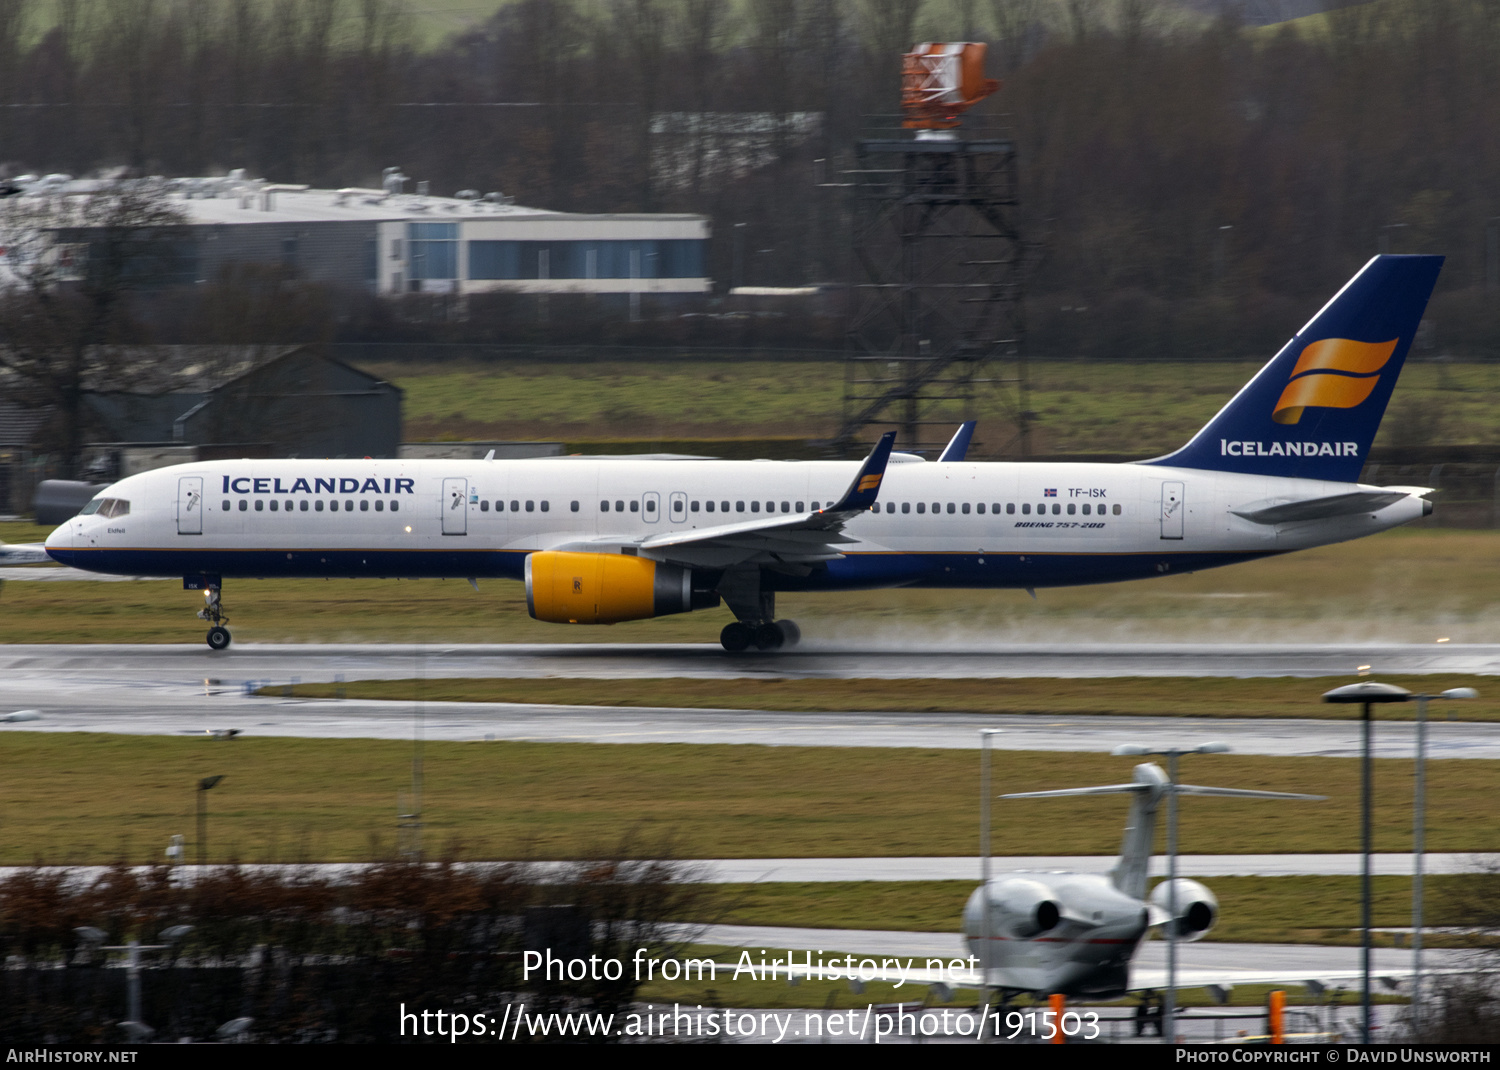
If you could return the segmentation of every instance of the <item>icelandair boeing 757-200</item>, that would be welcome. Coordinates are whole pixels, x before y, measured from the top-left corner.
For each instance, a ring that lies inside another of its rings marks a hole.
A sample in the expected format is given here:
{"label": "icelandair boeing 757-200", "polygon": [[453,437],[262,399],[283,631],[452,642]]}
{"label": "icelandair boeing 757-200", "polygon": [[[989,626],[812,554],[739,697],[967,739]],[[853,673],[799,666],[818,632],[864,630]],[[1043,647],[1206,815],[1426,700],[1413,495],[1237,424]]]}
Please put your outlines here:
{"label": "icelandair boeing 757-200", "polygon": [[220,591],[227,579],[267,577],[410,577],[507,578],[524,581],[531,616],[556,623],[604,624],[727,605],[735,618],[720,634],[726,650],[773,649],[797,642],[798,628],[775,615],[776,593],[890,587],[1033,588],[1118,581],[1203,569],[1368,535],[1430,514],[1425,488],[1362,486],[1358,478],[1441,267],[1438,256],[1374,257],[1187,445],[1165,457],[1128,464],[964,462],[967,426],[937,462],[892,452],[894,434],[886,434],[862,463],[580,457],[521,460],[242,460],[176,465],[115,483],[48,538],[45,551],[61,563],[103,573],[183,577],[185,588],[205,591],[209,646],[220,650],[231,642]]}

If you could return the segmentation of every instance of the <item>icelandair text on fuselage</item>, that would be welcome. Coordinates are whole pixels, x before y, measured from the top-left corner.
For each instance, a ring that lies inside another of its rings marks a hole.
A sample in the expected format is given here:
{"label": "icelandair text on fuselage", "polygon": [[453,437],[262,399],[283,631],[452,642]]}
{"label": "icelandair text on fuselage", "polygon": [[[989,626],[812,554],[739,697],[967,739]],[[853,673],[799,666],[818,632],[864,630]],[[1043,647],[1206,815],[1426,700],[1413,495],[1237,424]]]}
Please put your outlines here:
{"label": "icelandair text on fuselage", "polygon": [[295,479],[290,487],[283,486],[281,477],[232,477],[225,475],[223,479],[223,494],[276,494],[281,495],[329,493],[336,494],[376,493],[381,494],[414,494],[414,478],[366,478],[362,481],[357,478],[315,478],[311,481],[301,477]]}
{"label": "icelandair text on fuselage", "polygon": [[1318,456],[1355,457],[1359,455],[1357,442],[1273,442],[1268,449],[1266,443],[1258,441],[1238,441],[1221,439],[1221,456],[1250,457],[1289,456],[1314,457]]}
{"label": "icelandair text on fuselage", "polygon": [[1256,1064],[1261,1063],[1398,1063],[1491,1063],[1491,1051],[1436,1050],[1423,1048],[1401,1047],[1366,1049],[1356,1047],[1314,1048],[1236,1048],[1224,1050],[1177,1049],[1176,1062],[1193,1064],[1222,1063]]}

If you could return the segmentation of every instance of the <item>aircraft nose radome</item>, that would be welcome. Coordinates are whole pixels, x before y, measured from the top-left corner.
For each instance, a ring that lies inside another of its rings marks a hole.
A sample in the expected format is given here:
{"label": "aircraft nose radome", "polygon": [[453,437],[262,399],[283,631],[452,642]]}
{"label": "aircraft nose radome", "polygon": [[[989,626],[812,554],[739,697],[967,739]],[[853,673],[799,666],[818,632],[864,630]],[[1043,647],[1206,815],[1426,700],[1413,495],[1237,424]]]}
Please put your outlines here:
{"label": "aircraft nose radome", "polygon": [[55,529],[45,540],[44,547],[49,555],[59,562],[66,564],[73,544],[71,526],[71,520]]}

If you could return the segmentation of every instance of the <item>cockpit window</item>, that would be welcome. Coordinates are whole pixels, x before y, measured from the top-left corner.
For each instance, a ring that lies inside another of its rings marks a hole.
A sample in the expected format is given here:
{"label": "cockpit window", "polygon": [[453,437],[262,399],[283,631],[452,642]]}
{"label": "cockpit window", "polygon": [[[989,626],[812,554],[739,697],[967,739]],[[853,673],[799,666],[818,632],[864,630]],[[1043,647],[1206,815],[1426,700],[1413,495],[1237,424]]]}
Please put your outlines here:
{"label": "cockpit window", "polygon": [[130,513],[130,504],[128,500],[108,498],[91,500],[85,507],[79,515],[89,515],[95,513],[103,517],[110,518],[122,517]]}

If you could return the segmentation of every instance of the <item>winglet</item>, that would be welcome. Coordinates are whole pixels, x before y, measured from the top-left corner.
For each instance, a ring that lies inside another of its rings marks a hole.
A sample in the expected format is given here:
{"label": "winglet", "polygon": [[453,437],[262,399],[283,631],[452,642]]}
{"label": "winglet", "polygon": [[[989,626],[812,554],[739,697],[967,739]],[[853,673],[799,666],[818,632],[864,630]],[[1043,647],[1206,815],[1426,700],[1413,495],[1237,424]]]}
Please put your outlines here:
{"label": "winglet", "polygon": [[961,462],[965,460],[976,423],[973,419],[961,424],[950,441],[937,459],[938,463],[949,462]]}
{"label": "winglet", "polygon": [[880,486],[892,451],[896,432],[892,431],[884,433],[860,468],[841,500],[825,509],[824,513],[853,513],[866,510],[875,504]]}

